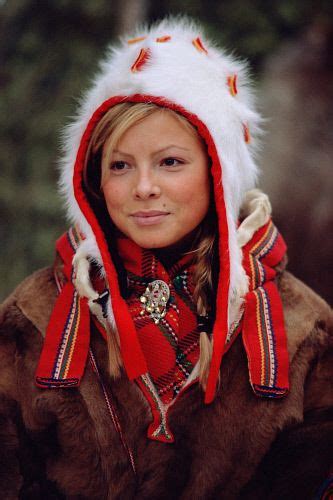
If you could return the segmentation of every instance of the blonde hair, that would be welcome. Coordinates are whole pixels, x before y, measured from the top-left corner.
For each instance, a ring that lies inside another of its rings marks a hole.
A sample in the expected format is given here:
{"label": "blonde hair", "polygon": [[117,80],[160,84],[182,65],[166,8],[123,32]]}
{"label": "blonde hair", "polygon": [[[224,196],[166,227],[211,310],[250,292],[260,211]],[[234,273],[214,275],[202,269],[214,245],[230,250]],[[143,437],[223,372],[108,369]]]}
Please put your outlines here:
{"label": "blonde hair", "polygon": [[[93,165],[93,159],[97,156],[101,161],[103,148],[107,140],[109,140],[106,153],[107,157],[117,145],[121,138],[129,128],[156,112],[170,113],[191,133],[204,142],[195,127],[182,115],[165,107],[159,106],[153,103],[136,103],[124,102],[116,105],[109,109],[97,124],[92,134],[88,147],[84,170],[84,181],[87,191],[99,200],[103,199],[101,188],[104,174],[100,163],[97,167]],[[198,316],[206,316],[210,309],[209,304],[209,298],[213,292],[212,263],[216,237],[214,229],[215,210],[211,209],[208,215],[200,226],[193,245],[195,248],[191,251],[195,260],[195,268],[193,279],[195,284],[193,298],[197,308]],[[212,345],[207,332],[200,332],[200,341],[199,378],[201,386],[205,389],[211,359]],[[121,361],[118,332],[109,330],[107,333],[109,361],[109,370],[111,375],[116,378],[120,375]],[[96,175],[96,171],[88,172],[95,167],[99,168],[98,175],[100,180],[98,185],[91,183],[91,179]]]}

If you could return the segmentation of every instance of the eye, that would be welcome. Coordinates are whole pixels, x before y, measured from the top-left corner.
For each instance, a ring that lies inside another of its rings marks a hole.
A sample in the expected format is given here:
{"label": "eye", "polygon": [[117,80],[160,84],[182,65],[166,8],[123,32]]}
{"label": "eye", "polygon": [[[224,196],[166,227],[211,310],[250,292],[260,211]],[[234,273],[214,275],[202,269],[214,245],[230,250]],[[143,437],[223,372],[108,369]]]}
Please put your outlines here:
{"label": "eye", "polygon": [[118,160],[120,161],[115,161],[111,163],[109,168],[112,172],[117,173],[121,173],[129,168],[129,165],[124,161]]}
{"label": "eye", "polygon": [[183,164],[183,161],[180,160],[172,157],[167,157],[169,158],[166,158],[161,161],[161,162],[162,167],[163,165],[167,167],[175,167],[180,165]]}

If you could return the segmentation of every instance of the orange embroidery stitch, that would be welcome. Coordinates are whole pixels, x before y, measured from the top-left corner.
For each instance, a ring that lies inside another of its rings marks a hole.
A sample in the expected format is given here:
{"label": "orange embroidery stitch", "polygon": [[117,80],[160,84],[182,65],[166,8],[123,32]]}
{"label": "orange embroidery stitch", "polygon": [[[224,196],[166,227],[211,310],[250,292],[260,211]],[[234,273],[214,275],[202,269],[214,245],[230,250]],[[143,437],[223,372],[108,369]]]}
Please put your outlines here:
{"label": "orange embroidery stitch", "polygon": [[235,74],[231,76],[228,76],[227,81],[231,95],[234,97],[238,93],[237,84],[237,75]]}
{"label": "orange embroidery stitch", "polygon": [[148,49],[142,48],[137,58],[131,67],[131,71],[134,72],[140,71],[144,65],[148,60],[150,57],[150,50]]}
{"label": "orange embroidery stitch", "polygon": [[156,38],[156,42],[161,43],[167,42],[171,40],[171,36],[164,36]]}
{"label": "orange embroidery stitch", "polygon": [[246,124],[243,124],[244,139],[246,144],[249,144],[251,140],[251,138],[249,128]]}
{"label": "orange embroidery stitch", "polygon": [[197,50],[206,54],[208,54],[208,52],[207,50],[202,43],[200,37],[195,38],[197,39],[192,40],[192,43]]}
{"label": "orange embroidery stitch", "polygon": [[137,43],[146,39],[146,36],[142,36],[140,37],[139,37],[131,39],[130,39],[126,42],[131,45],[132,44],[133,44]]}

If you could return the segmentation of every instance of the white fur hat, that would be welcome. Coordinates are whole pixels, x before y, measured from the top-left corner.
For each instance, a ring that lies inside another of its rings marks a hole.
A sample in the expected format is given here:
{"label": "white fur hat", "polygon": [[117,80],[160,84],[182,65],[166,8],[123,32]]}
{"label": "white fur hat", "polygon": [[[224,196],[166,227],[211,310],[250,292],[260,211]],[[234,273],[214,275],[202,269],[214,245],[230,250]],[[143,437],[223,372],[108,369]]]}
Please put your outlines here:
{"label": "white fur hat", "polygon": [[[103,264],[110,287],[114,318],[119,331],[122,322],[115,307],[115,296],[118,292],[112,276],[114,270],[104,238],[92,209],[82,189],[82,170],[87,147],[93,128],[107,110],[116,103],[125,101],[150,102],[176,110],[185,116],[196,128],[205,141],[212,161],[212,173],[219,226],[220,279],[217,294],[217,315],[213,333],[214,348],[211,371],[213,375],[208,381],[207,391],[213,393],[227,331],[232,321],[231,312],[239,304],[247,289],[247,281],[242,265],[242,254],[237,242],[236,230],[240,207],[246,192],[255,186],[257,168],[254,160],[255,140],[261,118],[254,109],[246,67],[207,40],[197,25],[187,20],[176,20],[170,19],[155,25],[150,29],[139,30],[131,39],[125,39],[118,45],[110,48],[90,91],[84,96],[77,119],[65,131],[65,153],[62,163],[61,188],[66,198],[70,220],[79,225],[86,238],[84,244],[91,255]],[[129,377],[134,378],[136,373],[128,367],[124,361]]]}

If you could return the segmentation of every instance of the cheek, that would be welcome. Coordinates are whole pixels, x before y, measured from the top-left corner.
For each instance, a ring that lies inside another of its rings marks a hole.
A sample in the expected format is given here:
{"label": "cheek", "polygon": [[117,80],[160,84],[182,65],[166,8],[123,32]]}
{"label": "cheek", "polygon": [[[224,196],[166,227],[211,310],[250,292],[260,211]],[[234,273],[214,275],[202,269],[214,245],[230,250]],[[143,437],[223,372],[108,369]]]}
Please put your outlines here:
{"label": "cheek", "polygon": [[104,185],[103,189],[104,197],[108,208],[110,211],[110,209],[118,207],[122,205],[126,199],[126,194],[122,191],[125,191],[117,184],[119,183],[113,183],[109,182]]}
{"label": "cheek", "polygon": [[104,186],[103,191],[108,213],[110,217],[117,226],[121,225],[122,216],[124,209],[126,205],[126,200],[128,198],[121,188],[117,183],[108,183]]}
{"label": "cheek", "polygon": [[187,207],[193,209],[201,210],[205,211],[208,207],[210,202],[210,181],[209,176],[205,171],[199,175],[195,175],[185,180],[182,184],[183,188],[180,194],[179,199]]}

